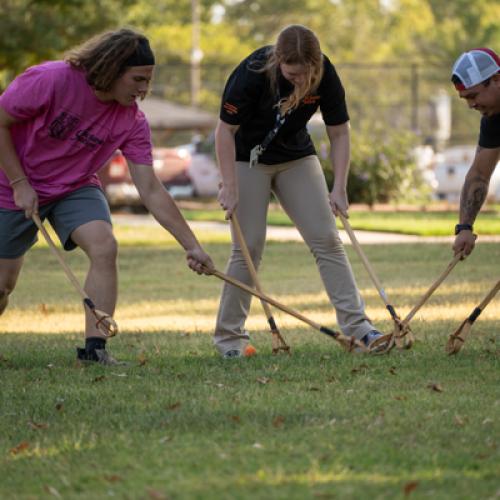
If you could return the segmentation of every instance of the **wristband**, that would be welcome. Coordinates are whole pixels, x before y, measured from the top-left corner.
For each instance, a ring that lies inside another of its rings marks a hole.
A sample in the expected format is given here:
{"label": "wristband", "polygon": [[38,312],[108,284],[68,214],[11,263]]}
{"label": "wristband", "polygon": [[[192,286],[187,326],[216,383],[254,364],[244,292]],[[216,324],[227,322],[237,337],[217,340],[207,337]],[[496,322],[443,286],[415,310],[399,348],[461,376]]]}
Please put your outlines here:
{"label": "wristband", "polygon": [[15,179],[9,182],[9,184],[11,187],[20,182],[27,180],[27,176],[22,176],[20,177]]}
{"label": "wristband", "polygon": [[472,232],[473,230],[473,226],[470,224],[457,224],[455,227],[455,235],[457,235],[463,230],[468,230]]}

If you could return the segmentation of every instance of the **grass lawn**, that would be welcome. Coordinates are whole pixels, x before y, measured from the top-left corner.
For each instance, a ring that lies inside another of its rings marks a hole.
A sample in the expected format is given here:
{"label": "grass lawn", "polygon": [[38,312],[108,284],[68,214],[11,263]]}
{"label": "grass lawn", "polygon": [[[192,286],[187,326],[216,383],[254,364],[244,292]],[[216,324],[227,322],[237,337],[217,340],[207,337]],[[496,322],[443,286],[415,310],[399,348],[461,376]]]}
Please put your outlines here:
{"label": "grass lawn", "polygon": [[[0,499],[62,498],[179,499],[335,499],[386,498],[478,499],[497,498],[500,485],[499,365],[500,295],[480,316],[461,354],[448,358],[443,351],[446,338],[472,310],[499,277],[500,245],[481,243],[467,261],[462,261],[411,323],[418,342],[412,350],[381,356],[345,355],[335,342],[279,311],[274,315],[294,355],[272,357],[270,337],[259,303],[255,301],[247,324],[258,355],[240,360],[223,360],[215,355],[210,341],[222,282],[213,277],[200,277],[186,269],[182,251],[159,229],[117,227],[120,243],[120,299],[115,317],[122,333],[108,344],[114,355],[129,362],[128,367],[79,366],[75,361],[74,345],[80,345],[83,320],[77,298],[47,247],[40,243],[29,253],[10,307],[0,319]],[[260,275],[264,291],[328,327],[336,324],[309,251],[301,243],[268,243]],[[449,244],[366,246],[365,250],[399,313],[406,314],[451,259]],[[391,330],[388,315],[351,247],[347,249],[368,313],[383,331]],[[223,269],[229,250],[228,240],[199,235],[219,268]],[[66,255],[77,275],[83,278],[87,262],[78,251]]]}
{"label": "grass lawn", "polygon": [[[453,234],[454,227],[457,222],[457,211],[362,211],[350,210],[350,222],[354,229],[419,235],[424,236],[443,236]],[[495,235],[500,234],[500,210],[494,208],[484,212],[478,218],[474,227],[476,232],[481,235]],[[221,209],[182,209],[184,215],[188,220],[224,221],[224,213]],[[273,225],[289,226],[293,225],[289,218],[277,205],[273,205],[269,211],[268,222]]]}

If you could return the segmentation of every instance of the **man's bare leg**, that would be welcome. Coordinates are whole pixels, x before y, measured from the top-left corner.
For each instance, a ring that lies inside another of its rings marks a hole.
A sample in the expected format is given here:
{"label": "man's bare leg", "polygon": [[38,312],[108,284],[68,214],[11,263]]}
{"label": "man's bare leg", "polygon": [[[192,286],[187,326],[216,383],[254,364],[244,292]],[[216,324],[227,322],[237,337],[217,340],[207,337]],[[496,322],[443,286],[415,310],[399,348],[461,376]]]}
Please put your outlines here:
{"label": "man's bare leg", "polygon": [[[71,236],[73,241],[84,250],[90,261],[90,267],[85,282],[84,289],[97,308],[112,316],[115,310],[117,297],[117,244],[112,232],[112,226],[108,223],[100,220],[86,223],[75,230]],[[105,364],[117,364],[115,360],[105,351],[106,339],[104,335],[96,326],[96,317],[85,307],[86,323],[85,333],[86,341],[85,348],[78,350],[78,358],[93,361],[98,361]]]}
{"label": "man's bare leg", "polygon": [[24,257],[22,256],[15,259],[0,259],[0,315],[4,312],[8,304],[9,296],[14,289],[23,263]]}

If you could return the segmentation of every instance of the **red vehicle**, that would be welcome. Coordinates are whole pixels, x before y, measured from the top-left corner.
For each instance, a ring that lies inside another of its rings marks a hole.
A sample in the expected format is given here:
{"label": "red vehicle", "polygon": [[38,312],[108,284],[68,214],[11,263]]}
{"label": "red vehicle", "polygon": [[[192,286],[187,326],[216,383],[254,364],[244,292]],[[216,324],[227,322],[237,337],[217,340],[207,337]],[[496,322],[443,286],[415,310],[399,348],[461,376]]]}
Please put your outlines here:
{"label": "red vehicle", "polygon": [[[153,166],[156,174],[170,193],[175,198],[191,197],[194,193],[193,185],[188,171],[191,160],[189,152],[182,148],[153,148]],[[131,178],[126,160],[118,150],[108,163],[99,171],[98,175],[109,203],[111,207],[124,206],[142,206],[138,192]]]}

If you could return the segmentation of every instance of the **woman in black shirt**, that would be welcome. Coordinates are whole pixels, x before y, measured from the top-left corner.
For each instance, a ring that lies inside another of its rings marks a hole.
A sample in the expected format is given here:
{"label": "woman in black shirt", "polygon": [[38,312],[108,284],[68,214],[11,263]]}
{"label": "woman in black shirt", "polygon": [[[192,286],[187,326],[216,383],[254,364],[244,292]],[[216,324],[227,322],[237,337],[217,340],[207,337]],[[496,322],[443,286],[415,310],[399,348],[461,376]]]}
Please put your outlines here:
{"label": "woman in black shirt", "polygon": [[[297,227],[314,255],[328,295],[336,310],[339,326],[346,335],[353,336],[368,345],[380,335],[365,316],[363,303],[336,228],[334,214],[347,214],[348,204],[346,189],[350,150],[349,121],[344,90],[333,65],[321,51],[319,41],[313,32],[304,26],[292,25],[281,31],[275,45],[261,48],[242,61],[229,77],[223,95],[219,121],[216,132],[216,150],[223,180],[218,199],[229,219],[235,210],[256,268],[260,262],[265,241],[267,209],[272,191]],[[226,285],[223,290],[216,326],[214,344],[224,357],[240,357],[249,338],[244,328],[251,298],[247,293]],[[306,125],[319,106],[331,145],[331,157],[335,175],[335,182],[332,192],[328,193],[324,176]],[[227,271],[230,275],[249,284],[251,280],[238,244],[233,241],[232,252]]]}

